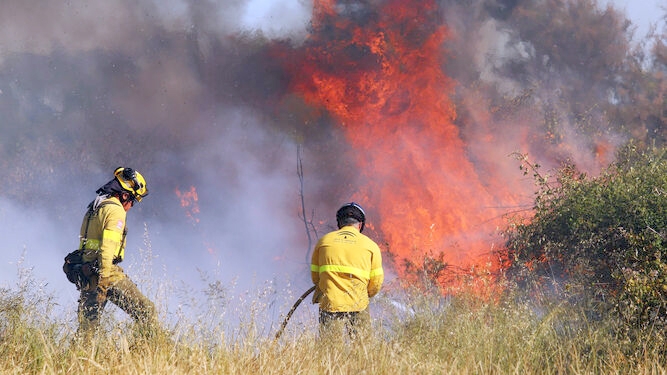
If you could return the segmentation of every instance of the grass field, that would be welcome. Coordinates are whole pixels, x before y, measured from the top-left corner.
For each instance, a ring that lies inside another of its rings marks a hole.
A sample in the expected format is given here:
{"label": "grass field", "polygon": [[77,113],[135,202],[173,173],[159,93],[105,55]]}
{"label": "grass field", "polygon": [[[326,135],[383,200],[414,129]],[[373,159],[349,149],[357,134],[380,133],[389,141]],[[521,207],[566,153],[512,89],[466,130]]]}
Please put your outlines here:
{"label": "grass field", "polygon": [[255,312],[246,314],[237,328],[230,334],[223,320],[209,319],[217,313],[203,313],[193,320],[181,319],[168,325],[169,334],[148,340],[135,339],[131,322],[108,315],[102,334],[93,342],[80,345],[73,342],[74,318],[55,316],[53,297],[31,284],[28,277],[22,286],[0,289],[0,373],[5,374],[354,374],[667,374],[662,332],[644,332],[633,340],[619,339],[612,323],[603,317],[592,320],[583,312],[561,302],[538,305],[528,302],[488,302],[467,293],[448,298],[432,294],[390,287],[373,301],[373,333],[363,340],[340,340],[334,343],[319,341],[315,319],[290,321],[288,328],[279,340],[274,340],[274,331],[266,331],[257,321],[268,304],[260,300],[268,297],[259,292],[249,304],[257,307]]}

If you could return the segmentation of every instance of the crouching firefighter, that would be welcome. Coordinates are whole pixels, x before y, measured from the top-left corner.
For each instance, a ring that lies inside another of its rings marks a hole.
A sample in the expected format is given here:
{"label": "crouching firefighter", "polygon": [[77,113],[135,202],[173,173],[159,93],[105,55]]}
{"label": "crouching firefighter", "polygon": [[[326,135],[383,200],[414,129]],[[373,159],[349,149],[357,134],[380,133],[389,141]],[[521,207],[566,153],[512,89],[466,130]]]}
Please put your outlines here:
{"label": "crouching firefighter", "polygon": [[312,281],[316,287],[313,302],[319,304],[320,337],[326,340],[340,337],[341,329],[346,330],[350,337],[355,338],[361,333],[367,333],[370,328],[369,299],[379,293],[384,280],[381,253],[377,244],[367,236],[361,233],[365,227],[366,215],[360,205],[353,202],[344,205],[336,212],[338,230],[328,233],[321,237],[315,247],[312,255],[311,270]]}
{"label": "crouching firefighter", "polygon": [[82,252],[83,271],[85,282],[78,285],[80,289],[80,297],[78,307],[78,316],[79,324],[77,335],[78,339],[91,339],[99,325],[100,316],[108,300],[132,317],[139,326],[139,332],[149,334],[157,327],[156,311],[153,303],[141,293],[137,287],[127,276],[118,264],[123,261],[126,239],[126,214],[134,204],[149,194],[144,177],[133,169],[119,167],[114,172],[114,178],[96,191],[97,197],[89,205],[81,226],[80,237],[80,248]]}

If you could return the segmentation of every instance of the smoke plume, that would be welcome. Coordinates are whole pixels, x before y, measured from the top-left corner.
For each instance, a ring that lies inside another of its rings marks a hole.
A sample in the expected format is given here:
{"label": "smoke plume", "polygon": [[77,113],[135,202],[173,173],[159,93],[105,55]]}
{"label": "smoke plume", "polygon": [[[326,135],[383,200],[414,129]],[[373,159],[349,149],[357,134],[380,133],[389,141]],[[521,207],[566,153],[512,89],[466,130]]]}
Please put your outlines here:
{"label": "smoke plume", "polygon": [[[476,263],[468,251],[473,245],[475,256],[491,253],[505,212],[529,208],[533,185],[521,175],[511,152],[524,152],[550,169],[569,159],[593,174],[612,159],[613,150],[626,136],[611,129],[603,107],[626,48],[624,19],[612,8],[598,9],[595,2],[548,1],[554,21],[547,19],[539,4],[526,1],[377,1],[294,2],[266,7],[259,1],[31,1],[9,0],[0,4],[0,167],[5,181],[0,198],[0,219],[5,246],[1,282],[12,282],[19,259],[54,286],[71,291],[60,270],[63,256],[77,246],[79,225],[86,205],[117,166],[130,166],[145,175],[151,195],[129,212],[128,261],[136,249],[150,247],[156,263],[173,278],[196,282],[198,271],[217,272],[223,280],[289,280],[307,286],[309,241],[303,223],[312,224],[317,236],[333,228],[335,210],[347,200],[360,200],[369,210],[369,234],[381,244],[386,254],[413,261],[428,251],[456,251],[446,260],[463,267]],[[559,29],[558,17],[579,14],[603,52]],[[380,89],[342,92],[342,97],[329,96],[318,76],[333,82],[343,76],[349,90],[354,81],[385,85]],[[396,227],[426,217],[406,238]],[[408,188],[416,184],[430,187],[425,194]],[[296,169],[303,162],[303,190]],[[400,263],[386,266],[400,275]],[[538,32],[545,23],[550,33]],[[358,92],[375,94],[362,99]],[[305,213],[299,203],[303,193]],[[437,132],[430,130],[437,118]]]}

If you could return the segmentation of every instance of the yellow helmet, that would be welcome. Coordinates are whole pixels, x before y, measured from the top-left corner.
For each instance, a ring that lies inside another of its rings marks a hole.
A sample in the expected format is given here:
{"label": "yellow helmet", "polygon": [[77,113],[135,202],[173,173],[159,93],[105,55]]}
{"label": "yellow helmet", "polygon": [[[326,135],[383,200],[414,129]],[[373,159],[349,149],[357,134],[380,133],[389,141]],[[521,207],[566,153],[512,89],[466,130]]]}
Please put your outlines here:
{"label": "yellow helmet", "polygon": [[134,199],[139,203],[144,197],[148,195],[148,191],[144,177],[140,173],[136,171],[131,168],[127,168],[119,167],[114,172],[115,177],[119,182],[123,189],[127,191],[132,194]]}

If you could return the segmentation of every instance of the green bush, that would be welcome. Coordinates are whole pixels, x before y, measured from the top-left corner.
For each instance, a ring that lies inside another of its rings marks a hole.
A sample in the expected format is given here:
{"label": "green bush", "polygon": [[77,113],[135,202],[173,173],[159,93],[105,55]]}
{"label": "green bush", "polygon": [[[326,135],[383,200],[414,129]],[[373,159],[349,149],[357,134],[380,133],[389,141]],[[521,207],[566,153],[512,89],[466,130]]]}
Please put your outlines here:
{"label": "green bush", "polygon": [[553,178],[540,174],[539,165],[529,163],[524,156],[521,168],[526,174],[532,173],[537,185],[533,217],[514,219],[506,232],[506,247],[500,252],[507,262],[506,274],[513,285],[535,297],[557,297],[586,306],[598,314],[613,312],[627,333],[635,329],[666,328],[665,313],[667,306],[667,250],[665,243],[667,232],[667,150],[654,148],[641,150],[629,144],[618,153],[616,162],[608,167],[598,177],[589,177],[571,164],[562,165]]}

